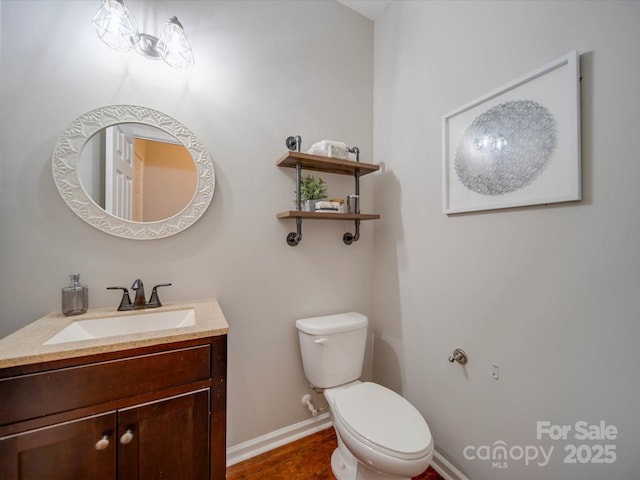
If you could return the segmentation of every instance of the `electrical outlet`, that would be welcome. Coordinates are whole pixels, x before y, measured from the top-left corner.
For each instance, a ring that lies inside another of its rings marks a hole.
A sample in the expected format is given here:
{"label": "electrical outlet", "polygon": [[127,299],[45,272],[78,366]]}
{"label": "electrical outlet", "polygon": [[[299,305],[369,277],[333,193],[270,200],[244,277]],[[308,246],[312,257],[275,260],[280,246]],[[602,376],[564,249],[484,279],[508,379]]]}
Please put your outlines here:
{"label": "electrical outlet", "polygon": [[500,379],[499,378],[499,366],[496,364],[492,364],[491,373],[491,377],[496,380]]}

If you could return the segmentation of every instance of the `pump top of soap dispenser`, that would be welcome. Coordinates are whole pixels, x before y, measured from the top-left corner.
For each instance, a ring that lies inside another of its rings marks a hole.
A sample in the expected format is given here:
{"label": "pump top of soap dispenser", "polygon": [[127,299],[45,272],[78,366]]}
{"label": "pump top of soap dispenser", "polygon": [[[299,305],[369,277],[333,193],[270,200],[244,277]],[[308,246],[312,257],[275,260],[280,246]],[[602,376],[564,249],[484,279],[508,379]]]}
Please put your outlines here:
{"label": "pump top of soap dispenser", "polygon": [[73,273],[69,275],[70,282],[69,287],[74,288],[76,288],[81,287],[80,282],[80,274],[78,273]]}

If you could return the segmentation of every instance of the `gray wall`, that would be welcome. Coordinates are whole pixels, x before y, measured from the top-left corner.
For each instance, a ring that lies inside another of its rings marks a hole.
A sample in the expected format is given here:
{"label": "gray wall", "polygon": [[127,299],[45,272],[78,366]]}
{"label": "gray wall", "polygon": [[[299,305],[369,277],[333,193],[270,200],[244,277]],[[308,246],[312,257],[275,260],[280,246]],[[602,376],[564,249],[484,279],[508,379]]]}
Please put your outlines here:
{"label": "gray wall", "polygon": [[[374,159],[385,166],[375,185],[375,207],[385,220],[375,228],[374,378],[403,392],[427,418],[439,450],[473,480],[607,479],[630,480],[640,474],[637,440],[640,435],[637,343],[640,336],[640,209],[638,127],[640,64],[640,2],[466,2],[394,2],[375,23],[375,94]],[[580,202],[451,216],[441,214],[441,116],[573,50],[582,54],[582,147],[584,200]],[[502,439],[510,447],[556,447],[546,468],[509,458],[507,469],[492,468],[491,460],[467,460],[463,454],[465,446],[493,446]],[[566,440],[536,439],[536,421],[575,426],[578,421],[613,424],[620,431],[616,440],[576,441],[574,428]],[[614,444],[618,456],[614,464],[563,464],[567,445]],[[466,368],[446,361],[455,347],[462,347],[471,358]],[[492,363],[500,366],[500,380],[489,377]]]}
{"label": "gray wall", "polygon": [[[369,311],[373,248],[373,222],[363,222],[361,240],[348,248],[342,242],[342,234],[354,225],[344,222],[304,222],[302,244],[292,249],[284,240],[296,222],[276,219],[276,213],[292,207],[295,170],[276,168],[276,160],[286,151],[285,137],[300,134],[305,148],[322,139],[342,140],[361,148],[363,161],[372,161],[372,22],[335,2],[238,1],[126,1],[143,31],[156,34],[169,16],[178,15],[194,48],[197,64],[185,73],[130,53],[113,52],[98,39],[90,21],[100,5],[99,1],[1,1],[0,174],[0,337],[5,335],[60,307],[60,288],[67,283],[67,273],[78,271],[90,289],[90,306],[118,306],[119,295],[105,289],[109,285],[130,285],[138,276],[148,285],[173,281],[161,294],[166,302],[217,296],[229,322],[229,445],[234,445],[310,417],[299,400],[308,390],[302,371],[294,322],[296,318],[349,310]],[[58,135],[78,116],[97,107],[113,104],[138,104],[162,111],[188,126],[207,148],[214,163],[217,181],[213,204],[197,224],[176,236],[154,241],[138,241],[115,238],[90,227],[68,209],[57,192],[51,176],[50,156]],[[343,197],[354,189],[352,178],[325,174],[330,194]],[[373,183],[364,178],[362,184],[366,208],[371,211]]]}

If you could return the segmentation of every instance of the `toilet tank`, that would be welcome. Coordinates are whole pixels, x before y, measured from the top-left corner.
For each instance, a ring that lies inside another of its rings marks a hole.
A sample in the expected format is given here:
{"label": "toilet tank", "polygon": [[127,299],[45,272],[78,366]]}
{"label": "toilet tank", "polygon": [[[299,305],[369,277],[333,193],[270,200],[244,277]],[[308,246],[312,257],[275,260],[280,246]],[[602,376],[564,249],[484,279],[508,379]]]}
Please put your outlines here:
{"label": "toilet tank", "polygon": [[313,386],[321,388],[328,388],[344,384],[358,379],[362,373],[367,334],[368,318],[358,312],[349,312],[340,314],[300,319],[296,321],[305,376]]}

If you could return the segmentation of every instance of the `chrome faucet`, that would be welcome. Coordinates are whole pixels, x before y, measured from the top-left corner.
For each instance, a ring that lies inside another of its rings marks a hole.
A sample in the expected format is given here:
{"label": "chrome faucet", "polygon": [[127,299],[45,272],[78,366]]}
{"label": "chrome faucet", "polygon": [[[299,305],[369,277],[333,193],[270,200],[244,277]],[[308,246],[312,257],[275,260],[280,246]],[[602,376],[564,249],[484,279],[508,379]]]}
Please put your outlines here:
{"label": "chrome faucet", "polygon": [[148,303],[145,298],[144,286],[141,279],[136,279],[131,287],[131,289],[135,291],[135,297],[133,303],[131,301],[128,289],[124,287],[107,287],[107,289],[114,289],[123,290],[123,294],[121,302],[117,311],[133,310],[162,307],[156,288],[173,285],[170,283],[165,283],[156,285],[153,287],[151,296]]}

